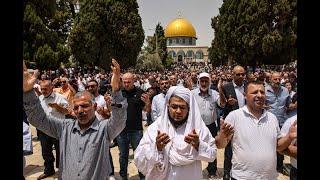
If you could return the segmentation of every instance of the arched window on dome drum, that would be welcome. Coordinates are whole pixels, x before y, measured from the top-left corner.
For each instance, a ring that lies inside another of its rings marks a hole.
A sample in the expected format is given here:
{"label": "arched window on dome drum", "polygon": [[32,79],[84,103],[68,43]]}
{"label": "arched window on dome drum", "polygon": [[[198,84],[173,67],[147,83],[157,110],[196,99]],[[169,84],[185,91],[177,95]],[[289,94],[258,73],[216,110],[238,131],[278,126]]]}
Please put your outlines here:
{"label": "arched window on dome drum", "polygon": [[172,43],[172,39],[169,39],[169,45],[173,44]]}
{"label": "arched window on dome drum", "polygon": [[173,58],[176,57],[176,53],[173,51],[169,51],[168,55],[170,55],[168,56]]}
{"label": "arched window on dome drum", "polygon": [[192,45],[192,38],[190,36],[189,41],[189,45]]}
{"label": "arched window on dome drum", "polygon": [[196,53],[196,59],[203,59],[203,54],[202,50],[198,50]]}
{"label": "arched window on dome drum", "polygon": [[185,45],[185,38],[182,38],[182,44]]}
{"label": "arched window on dome drum", "polygon": [[192,58],[193,58],[194,54],[195,53],[191,50],[187,51],[187,57]]}
{"label": "arched window on dome drum", "polygon": [[185,56],[185,54],[183,50],[179,50],[177,53],[177,56],[182,55],[183,59]]}

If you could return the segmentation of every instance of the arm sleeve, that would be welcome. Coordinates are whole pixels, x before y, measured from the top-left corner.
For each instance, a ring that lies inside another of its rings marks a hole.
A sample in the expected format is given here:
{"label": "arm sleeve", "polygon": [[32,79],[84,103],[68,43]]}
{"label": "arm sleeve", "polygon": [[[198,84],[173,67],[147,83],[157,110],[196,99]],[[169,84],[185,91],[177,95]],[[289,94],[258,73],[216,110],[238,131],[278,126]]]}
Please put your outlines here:
{"label": "arm sleeve", "polygon": [[198,153],[198,156],[195,158],[198,160],[209,162],[213,162],[216,158],[217,150],[215,143],[215,139],[214,139],[209,131],[208,127],[202,134],[200,137]]}
{"label": "arm sleeve", "polygon": [[45,133],[46,134],[57,139],[59,139],[63,128],[63,124],[64,120],[56,118],[50,115],[46,115],[41,105],[39,100],[36,96],[34,91],[29,91],[31,92],[23,93],[23,100],[24,106],[29,122],[34,126]]}
{"label": "arm sleeve", "polygon": [[157,111],[159,110],[157,110],[156,101],[156,97],[154,97],[152,101],[151,110],[151,116],[153,123],[158,117]]}
{"label": "arm sleeve", "polygon": [[137,148],[134,153],[134,162],[139,171],[145,175],[150,174],[161,174],[165,171],[166,167],[164,151],[161,151],[161,152],[157,150],[155,142],[155,137],[153,141],[150,135],[148,129],[144,134]]}
{"label": "arm sleeve", "polygon": [[127,101],[122,95],[121,91],[119,91],[117,92],[112,94],[113,101],[117,104],[121,103],[122,107],[120,108],[113,106],[112,109],[112,113],[110,119],[110,121],[109,119],[106,126],[107,130],[108,140],[110,141],[112,140],[125,128],[127,116]]}

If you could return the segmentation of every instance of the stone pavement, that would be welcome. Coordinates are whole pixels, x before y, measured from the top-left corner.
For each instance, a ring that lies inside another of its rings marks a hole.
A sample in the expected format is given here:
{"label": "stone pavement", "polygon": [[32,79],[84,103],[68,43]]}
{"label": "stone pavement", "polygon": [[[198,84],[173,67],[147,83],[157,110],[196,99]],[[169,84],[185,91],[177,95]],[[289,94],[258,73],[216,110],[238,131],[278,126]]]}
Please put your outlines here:
{"label": "stone pavement", "polygon": [[[33,140],[33,154],[29,156],[26,156],[26,167],[24,170],[24,175],[26,179],[27,180],[36,180],[38,176],[40,176],[43,172],[44,167],[43,166],[44,161],[43,160],[41,153],[41,146],[39,141],[36,141],[36,129],[32,126],[30,126],[32,132]],[[133,162],[133,152],[131,148],[130,150],[128,170],[129,176],[129,180],[139,180],[138,172]],[[116,179],[120,179],[119,172],[120,167],[119,164],[119,152],[117,147],[111,148],[111,152],[113,159],[115,171],[115,177]],[[217,157],[218,163],[218,173],[217,171],[218,176],[219,177],[215,179],[222,179],[223,172],[223,168],[224,150],[222,150],[218,149]],[[207,175],[207,171],[205,169],[207,165],[207,163],[206,162],[202,162],[203,175],[203,179],[208,179]],[[278,179],[276,180],[289,180],[289,177],[283,175],[279,173]],[[57,172],[55,175],[51,177],[45,178],[45,180],[54,180],[58,179],[58,173]],[[284,161],[285,163],[289,163],[289,159],[286,155]],[[55,152],[53,152],[54,154],[55,156]]]}

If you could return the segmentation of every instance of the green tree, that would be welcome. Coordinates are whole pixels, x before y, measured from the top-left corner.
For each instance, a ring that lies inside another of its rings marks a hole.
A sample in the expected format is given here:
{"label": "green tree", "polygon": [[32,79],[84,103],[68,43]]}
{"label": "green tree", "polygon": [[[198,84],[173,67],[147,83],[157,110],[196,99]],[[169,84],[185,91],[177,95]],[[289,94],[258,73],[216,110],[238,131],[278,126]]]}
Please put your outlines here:
{"label": "green tree", "polygon": [[[167,40],[164,35],[164,30],[160,23],[158,23],[156,27],[155,32],[152,38],[147,40],[150,45],[150,52],[148,53],[153,53],[157,51],[160,57],[162,64],[165,65],[168,54],[167,53],[167,47],[166,42]],[[156,42],[157,40],[157,44]]]}
{"label": "green tree", "polygon": [[79,13],[76,17],[74,26],[69,37],[69,44],[73,55],[76,61],[77,61],[81,64],[88,64],[100,66],[106,69],[110,68],[111,59],[114,58],[118,60],[123,68],[134,66],[136,63],[138,55],[144,40],[144,32],[142,26],[141,19],[138,13],[138,5],[136,0],[84,0],[81,6]]}
{"label": "green tree", "polygon": [[235,61],[240,64],[254,66],[258,64],[282,64],[287,63],[296,59],[296,38],[297,30],[296,26],[297,20],[297,8],[296,0],[263,0],[259,1],[253,0],[240,0],[236,1],[230,0],[225,0],[219,10],[220,14],[212,19],[212,26],[215,32],[215,37],[209,52],[210,59],[215,59],[221,62],[221,60],[228,61]]}
{"label": "green tree", "polygon": [[[29,0],[24,3],[23,33],[23,58],[28,61],[35,61],[40,69],[44,69],[50,67],[54,69],[59,67],[60,63],[61,62],[65,62],[69,59],[70,53],[69,48],[64,46],[69,32],[72,24],[72,19],[71,15],[70,8],[68,1],[42,0]],[[51,57],[58,58],[53,61],[51,60],[44,64],[45,59],[42,59],[42,57],[46,57],[50,54],[57,54]],[[42,55],[39,53],[47,53]],[[55,61],[60,62],[58,63],[54,63]],[[51,62],[54,64],[48,65]]]}

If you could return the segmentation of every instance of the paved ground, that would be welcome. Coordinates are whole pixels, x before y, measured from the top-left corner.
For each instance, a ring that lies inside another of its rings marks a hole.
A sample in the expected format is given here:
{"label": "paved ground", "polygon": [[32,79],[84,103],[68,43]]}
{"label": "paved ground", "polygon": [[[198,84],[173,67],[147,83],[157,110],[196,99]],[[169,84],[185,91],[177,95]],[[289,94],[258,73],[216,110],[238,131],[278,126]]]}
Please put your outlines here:
{"label": "paved ground", "polygon": [[[42,174],[44,169],[43,164],[44,162],[41,155],[41,149],[40,142],[36,140],[36,132],[35,128],[31,125],[31,129],[33,137],[33,151],[34,151],[33,155],[27,156],[26,157],[26,167],[24,171],[24,174],[26,178],[26,180],[36,180],[38,176]],[[138,172],[133,162],[133,152],[131,148],[130,150],[129,163],[128,170],[129,176],[129,180],[137,180],[139,179]],[[115,171],[115,177],[116,179],[120,179],[119,172],[120,167],[119,164],[119,152],[117,147],[111,149],[111,152],[113,159]],[[222,180],[223,170],[223,161],[224,157],[223,154],[224,150],[218,150],[217,156],[218,164],[218,172],[219,178],[216,178]],[[276,180],[289,180],[289,177],[283,175],[279,173],[278,179]],[[57,173],[52,177],[46,178],[46,180],[54,180],[58,179]],[[207,171],[203,170],[203,175],[203,179],[208,179],[207,176]],[[207,162],[203,162],[202,165],[203,169],[207,166]],[[285,156],[285,163],[289,163],[289,158]]]}

